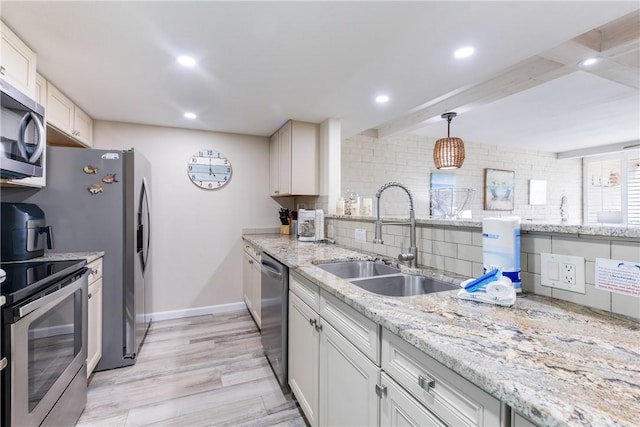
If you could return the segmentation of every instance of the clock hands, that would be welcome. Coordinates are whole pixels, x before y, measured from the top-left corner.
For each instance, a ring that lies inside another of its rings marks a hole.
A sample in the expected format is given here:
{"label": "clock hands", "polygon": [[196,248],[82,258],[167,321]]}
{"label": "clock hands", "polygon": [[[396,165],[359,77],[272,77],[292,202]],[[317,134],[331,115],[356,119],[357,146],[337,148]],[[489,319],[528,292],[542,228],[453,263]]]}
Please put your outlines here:
{"label": "clock hands", "polygon": [[214,172],[212,170],[211,158],[209,158],[209,174],[214,176],[214,177],[216,176]]}

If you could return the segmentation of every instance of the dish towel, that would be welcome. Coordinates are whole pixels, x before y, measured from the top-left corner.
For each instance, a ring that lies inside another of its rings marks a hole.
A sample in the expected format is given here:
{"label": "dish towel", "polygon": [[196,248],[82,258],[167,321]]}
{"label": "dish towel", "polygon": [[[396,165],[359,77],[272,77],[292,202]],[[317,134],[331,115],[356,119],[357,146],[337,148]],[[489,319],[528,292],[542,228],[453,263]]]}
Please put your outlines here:
{"label": "dish towel", "polygon": [[484,275],[479,278],[467,280],[461,283],[462,289],[458,292],[457,297],[462,299],[481,302],[503,306],[512,306],[516,300],[516,292],[509,277],[502,276],[498,269]]}

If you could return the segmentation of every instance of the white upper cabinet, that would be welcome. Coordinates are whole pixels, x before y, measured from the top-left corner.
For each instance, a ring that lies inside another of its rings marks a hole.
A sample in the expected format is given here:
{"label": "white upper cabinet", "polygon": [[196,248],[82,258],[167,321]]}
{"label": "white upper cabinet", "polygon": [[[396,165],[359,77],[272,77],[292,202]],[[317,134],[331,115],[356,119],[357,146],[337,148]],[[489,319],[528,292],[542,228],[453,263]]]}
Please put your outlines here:
{"label": "white upper cabinet", "polygon": [[36,54],[12,31],[5,24],[0,22],[1,37],[0,56],[0,77],[27,95],[31,98],[35,99],[36,95]]}
{"label": "white upper cabinet", "polygon": [[35,95],[34,97],[35,101],[45,107],[45,123],[46,121],[46,87],[47,81],[40,74],[36,74]]}
{"label": "white upper cabinet", "polygon": [[74,140],[87,147],[92,147],[93,120],[50,82],[47,82],[47,98],[46,111],[48,124],[64,134],[62,135],[54,131],[50,133],[49,142],[55,145],[61,144],[70,145],[68,140],[64,141],[65,137],[70,137]]}
{"label": "white upper cabinet", "polygon": [[73,133],[74,121],[74,103],[48,81],[47,88],[47,106],[46,111],[48,124],[54,126],[59,130],[71,135]]}
{"label": "white upper cabinet", "polygon": [[270,139],[270,196],[319,195],[319,124],[294,121],[290,120],[273,135]]}

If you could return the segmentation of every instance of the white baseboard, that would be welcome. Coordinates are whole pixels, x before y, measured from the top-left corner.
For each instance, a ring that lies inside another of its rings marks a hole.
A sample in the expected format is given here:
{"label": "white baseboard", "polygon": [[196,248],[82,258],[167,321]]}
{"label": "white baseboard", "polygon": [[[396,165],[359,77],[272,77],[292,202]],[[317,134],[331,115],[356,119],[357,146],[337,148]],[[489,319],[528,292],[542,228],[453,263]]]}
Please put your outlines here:
{"label": "white baseboard", "polygon": [[176,319],[192,317],[203,315],[221,313],[229,312],[233,311],[246,310],[246,306],[244,302],[236,302],[238,303],[233,303],[202,307],[179,310],[166,311],[151,313],[150,316],[153,321],[171,320]]}

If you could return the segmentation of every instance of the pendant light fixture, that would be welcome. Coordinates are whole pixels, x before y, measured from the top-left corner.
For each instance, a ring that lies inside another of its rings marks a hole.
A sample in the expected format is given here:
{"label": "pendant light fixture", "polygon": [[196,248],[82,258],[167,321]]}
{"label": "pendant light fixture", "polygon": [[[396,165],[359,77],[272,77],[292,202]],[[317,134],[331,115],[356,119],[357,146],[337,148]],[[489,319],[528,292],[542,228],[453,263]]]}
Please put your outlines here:
{"label": "pendant light fixture", "polygon": [[436,168],[445,170],[452,169],[457,169],[461,167],[465,158],[465,152],[463,140],[456,137],[450,137],[450,124],[452,119],[458,115],[454,112],[448,112],[441,115],[442,118],[447,120],[448,126],[447,138],[438,139],[435,144],[433,155],[434,161]]}

